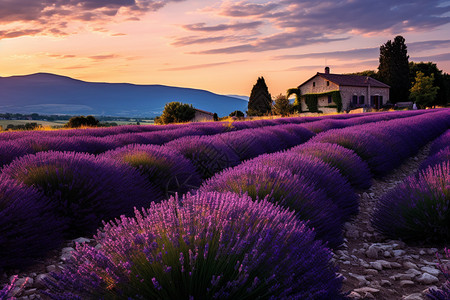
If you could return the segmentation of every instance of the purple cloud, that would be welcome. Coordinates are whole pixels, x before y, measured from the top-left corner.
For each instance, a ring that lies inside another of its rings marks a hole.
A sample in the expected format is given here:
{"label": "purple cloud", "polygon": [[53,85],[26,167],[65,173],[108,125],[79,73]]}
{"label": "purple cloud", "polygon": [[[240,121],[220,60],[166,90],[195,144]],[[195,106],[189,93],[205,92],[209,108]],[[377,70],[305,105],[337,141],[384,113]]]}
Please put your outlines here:
{"label": "purple cloud", "polygon": [[228,30],[237,31],[257,28],[258,27],[264,23],[260,21],[253,21],[251,22],[241,22],[229,24],[221,24],[212,26],[208,26],[207,27],[205,23],[200,23],[190,24],[182,26],[185,29],[192,31],[209,32],[224,31]]}
{"label": "purple cloud", "polygon": [[226,65],[231,64],[243,62],[248,61],[246,60],[233,60],[235,61],[222,62],[203,64],[193,65],[178,67],[166,68],[158,70],[161,71],[182,71],[186,70],[199,69],[213,67],[222,65]]}

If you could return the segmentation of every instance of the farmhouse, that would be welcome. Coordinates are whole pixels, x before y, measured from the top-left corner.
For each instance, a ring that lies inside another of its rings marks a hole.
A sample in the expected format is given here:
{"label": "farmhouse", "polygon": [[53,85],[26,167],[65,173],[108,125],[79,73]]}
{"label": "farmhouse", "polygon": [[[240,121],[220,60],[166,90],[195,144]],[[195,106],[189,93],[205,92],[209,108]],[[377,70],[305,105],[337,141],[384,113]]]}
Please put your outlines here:
{"label": "farmhouse", "polygon": [[389,86],[368,76],[351,75],[335,74],[331,74],[329,67],[326,67],[324,73],[318,73],[303,83],[299,86],[302,111],[321,111],[325,113],[340,111],[346,111],[355,108],[373,108],[378,109],[389,101]]}
{"label": "farmhouse", "polygon": [[207,121],[211,121],[214,119],[214,115],[213,113],[202,110],[195,108],[194,107],[195,113],[195,117],[190,121],[193,122]]}

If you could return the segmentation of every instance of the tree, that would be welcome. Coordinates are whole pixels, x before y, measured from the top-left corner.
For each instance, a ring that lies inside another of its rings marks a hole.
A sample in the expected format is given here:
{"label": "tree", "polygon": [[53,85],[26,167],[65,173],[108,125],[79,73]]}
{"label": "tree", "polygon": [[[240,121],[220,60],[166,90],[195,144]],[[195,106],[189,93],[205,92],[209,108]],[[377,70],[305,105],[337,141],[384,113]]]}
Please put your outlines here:
{"label": "tree", "polygon": [[295,98],[293,106],[293,110],[298,112],[302,112],[301,102],[300,95],[301,97],[301,92],[299,88],[298,87],[296,88],[291,88],[287,90],[287,93],[286,98],[288,98],[292,95],[295,95]]}
{"label": "tree", "polygon": [[431,74],[431,76],[425,76],[423,72],[417,71],[415,79],[415,83],[410,90],[410,99],[414,102],[421,107],[430,107],[436,105],[436,97],[439,87],[433,86],[434,74]]}
{"label": "tree", "polygon": [[443,74],[442,70],[438,69],[436,64],[431,62],[419,62],[421,63],[409,62],[410,72],[410,80],[414,86],[416,75],[418,71],[422,72],[425,76],[429,76],[434,75],[434,86],[439,87],[436,97],[435,101],[436,105],[446,105],[448,100],[450,100],[450,94],[449,83],[446,79],[447,74]]}
{"label": "tree", "polygon": [[247,115],[252,116],[260,116],[270,114],[272,106],[272,101],[271,96],[268,90],[268,88],[263,77],[259,77],[256,84],[253,86],[249,100],[248,107]]}
{"label": "tree", "polygon": [[275,115],[287,116],[288,115],[293,111],[293,105],[292,105],[287,97],[281,94],[276,97],[276,98],[274,102],[272,110]]}
{"label": "tree", "polygon": [[408,100],[410,86],[409,69],[409,65],[407,51],[407,47],[405,43],[405,39],[401,36],[396,36],[393,42],[390,40],[380,47],[380,52],[378,72],[379,80],[389,85],[390,85],[390,102],[394,103]]}
{"label": "tree", "polygon": [[229,114],[230,117],[244,118],[245,116],[245,115],[242,111],[238,110],[236,110]]}
{"label": "tree", "polygon": [[155,123],[160,124],[179,123],[183,122],[187,122],[191,120],[195,117],[195,110],[192,105],[186,104],[179,102],[170,102],[165,105],[163,113],[160,117],[155,118]]}
{"label": "tree", "polygon": [[214,113],[213,116],[213,120],[215,121],[219,121],[219,118],[217,113]]}
{"label": "tree", "polygon": [[84,116],[75,116],[69,119],[68,123],[65,124],[65,127],[72,128],[78,128],[83,126],[92,127],[97,127],[99,123],[99,120],[98,120],[94,117],[90,115],[86,117]]}

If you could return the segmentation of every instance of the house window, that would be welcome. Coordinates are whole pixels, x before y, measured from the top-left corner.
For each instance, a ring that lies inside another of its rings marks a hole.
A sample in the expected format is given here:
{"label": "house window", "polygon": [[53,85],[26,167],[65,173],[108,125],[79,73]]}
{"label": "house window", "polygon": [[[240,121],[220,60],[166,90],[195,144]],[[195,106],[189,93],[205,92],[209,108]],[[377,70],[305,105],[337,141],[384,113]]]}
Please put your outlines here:
{"label": "house window", "polygon": [[364,104],[365,98],[365,96],[364,95],[360,95],[359,98],[359,102],[360,106],[362,104]]}
{"label": "house window", "polygon": [[330,95],[328,95],[328,104],[332,103],[332,96]]}
{"label": "house window", "polygon": [[353,105],[357,105],[358,103],[358,96],[357,95],[353,95],[352,99],[352,103]]}
{"label": "house window", "polygon": [[315,87],[315,82],[313,82],[313,87]]}
{"label": "house window", "polygon": [[328,82],[327,80],[327,86],[331,85],[330,84],[329,80]]}

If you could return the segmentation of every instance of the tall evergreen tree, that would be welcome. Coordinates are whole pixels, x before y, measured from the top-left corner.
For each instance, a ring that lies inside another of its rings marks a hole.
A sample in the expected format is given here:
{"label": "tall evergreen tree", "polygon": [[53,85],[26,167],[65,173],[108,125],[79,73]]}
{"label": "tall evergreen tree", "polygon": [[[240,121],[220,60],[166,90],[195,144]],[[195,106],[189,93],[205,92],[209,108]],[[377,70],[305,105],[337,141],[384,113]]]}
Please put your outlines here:
{"label": "tall evergreen tree", "polygon": [[263,77],[259,77],[255,85],[253,86],[249,100],[248,107],[247,116],[260,116],[265,115],[271,112],[272,104],[272,99],[267,86]]}
{"label": "tall evergreen tree", "polygon": [[390,85],[390,102],[394,103],[398,102],[407,101],[409,96],[409,90],[411,85],[409,71],[409,65],[407,51],[407,47],[405,43],[405,39],[401,36],[396,36],[393,42],[390,40],[380,47],[380,52],[378,74],[380,81]]}

